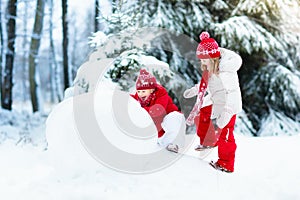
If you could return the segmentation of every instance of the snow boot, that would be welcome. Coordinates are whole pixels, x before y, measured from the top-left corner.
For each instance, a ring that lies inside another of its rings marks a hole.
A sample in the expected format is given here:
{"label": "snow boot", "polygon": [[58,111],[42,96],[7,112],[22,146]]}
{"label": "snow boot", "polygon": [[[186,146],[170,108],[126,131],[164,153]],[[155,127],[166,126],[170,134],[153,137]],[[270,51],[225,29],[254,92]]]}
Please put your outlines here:
{"label": "snow boot", "polygon": [[202,151],[207,149],[211,149],[217,146],[204,146],[200,144],[198,145],[193,149],[196,151]]}
{"label": "snow boot", "polygon": [[167,150],[175,153],[178,153],[179,149],[178,145],[174,144],[170,143],[172,144],[168,144],[168,146],[166,148]]}
{"label": "snow boot", "polygon": [[218,163],[218,162],[211,161],[209,164],[214,168],[217,170],[228,173],[231,173],[234,172],[223,167],[219,164]]}

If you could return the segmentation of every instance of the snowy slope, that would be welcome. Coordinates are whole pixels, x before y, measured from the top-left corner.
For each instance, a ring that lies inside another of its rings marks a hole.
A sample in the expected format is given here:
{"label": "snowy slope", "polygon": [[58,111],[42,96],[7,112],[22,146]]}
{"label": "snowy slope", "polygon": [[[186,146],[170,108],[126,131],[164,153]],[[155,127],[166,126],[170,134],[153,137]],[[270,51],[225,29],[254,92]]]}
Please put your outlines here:
{"label": "snowy slope", "polygon": [[[68,159],[55,159],[56,164],[61,163],[60,167],[52,165],[49,152],[39,152],[33,149],[26,149],[6,148],[1,145],[0,157],[2,161],[0,168],[0,191],[1,199],[13,200],[22,199],[59,199],[63,200],[68,199],[180,199],[192,198],[227,199],[270,199],[274,200],[291,199],[300,199],[299,188],[300,173],[297,166],[299,159],[294,152],[299,152],[299,136],[293,136],[289,138],[256,138],[252,139],[241,137],[236,138],[239,148],[237,152],[236,172],[232,174],[226,174],[212,170],[205,162],[189,157],[183,157],[173,165],[161,171],[155,173],[142,175],[133,175],[120,173],[93,162],[89,167],[82,162],[88,160],[88,157],[78,159],[75,166],[68,165]],[[284,151],[276,150],[277,146],[285,146]],[[250,151],[253,147],[257,147],[254,151]],[[260,160],[265,162],[259,164]]]}
{"label": "snowy slope", "polygon": [[[15,200],[20,199],[32,200],[37,199],[57,199],[61,200],[72,199],[128,199],[132,200],[139,199],[202,199],[276,199],[300,199],[300,193],[298,189],[300,182],[300,174],[298,166],[300,160],[297,154],[300,150],[300,136],[280,137],[263,137],[257,138],[243,136],[236,132],[236,139],[238,147],[236,157],[236,168],[234,174],[228,174],[214,170],[206,162],[217,157],[217,148],[209,153],[207,157],[202,156],[203,160],[190,156],[179,157],[177,161],[166,167],[153,173],[141,174],[122,173],[103,165],[96,161],[96,156],[86,151],[86,146],[82,145],[78,132],[78,127],[75,123],[74,116],[79,101],[85,111],[89,105],[84,104],[92,99],[95,103],[95,115],[96,121],[106,117],[106,125],[104,129],[111,129],[115,131],[113,135],[106,134],[110,142],[116,144],[125,151],[131,152],[141,150],[140,154],[148,154],[150,150],[154,152],[159,150],[155,145],[155,140],[149,136],[148,142],[142,141],[138,142],[131,138],[123,136],[119,139],[122,134],[115,126],[112,115],[112,104],[105,104],[111,102],[113,88],[103,83],[97,90],[95,94],[90,93],[67,99],[59,104],[50,115],[47,121],[47,137],[49,144],[46,151],[30,146],[16,147],[8,142],[0,145],[0,195],[1,199]],[[129,111],[132,122],[137,123],[143,121],[142,126],[148,126],[147,116],[133,101],[129,101]],[[194,154],[192,149],[198,140],[191,135],[186,139],[195,139],[187,153]],[[119,157],[111,153],[111,157]],[[175,155],[168,152],[170,156]]]}

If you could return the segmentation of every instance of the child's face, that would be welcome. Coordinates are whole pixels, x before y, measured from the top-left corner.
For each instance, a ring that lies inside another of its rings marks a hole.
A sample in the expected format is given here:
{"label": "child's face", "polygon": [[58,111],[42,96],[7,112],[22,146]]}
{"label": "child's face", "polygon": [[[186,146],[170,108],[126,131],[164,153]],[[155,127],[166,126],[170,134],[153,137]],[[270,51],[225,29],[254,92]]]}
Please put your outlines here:
{"label": "child's face", "polygon": [[201,59],[201,64],[203,65],[207,65],[205,66],[210,67],[211,63],[210,59]]}
{"label": "child's face", "polygon": [[201,69],[203,70],[207,70],[212,73],[214,73],[214,61],[211,59],[201,59]]}
{"label": "child's face", "polygon": [[140,99],[144,101],[147,100],[147,99],[153,91],[153,89],[147,89],[145,90],[137,90],[137,93]]}

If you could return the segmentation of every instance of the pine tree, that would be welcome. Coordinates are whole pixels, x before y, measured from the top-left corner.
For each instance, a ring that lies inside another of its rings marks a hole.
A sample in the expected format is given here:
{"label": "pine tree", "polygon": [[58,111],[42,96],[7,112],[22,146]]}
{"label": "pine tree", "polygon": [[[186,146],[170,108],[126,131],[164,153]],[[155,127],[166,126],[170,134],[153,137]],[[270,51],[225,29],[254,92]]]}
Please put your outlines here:
{"label": "pine tree", "polygon": [[[243,94],[244,107],[257,132],[261,128],[263,119],[267,117],[271,110],[281,112],[295,120],[298,115],[299,105],[298,91],[294,87],[290,87],[292,80],[299,80],[299,75],[287,76],[286,73],[294,73],[299,74],[297,67],[300,59],[294,57],[300,53],[297,47],[300,39],[281,28],[284,23],[282,18],[283,14],[281,9],[282,5],[282,1],[274,0],[238,0],[219,0],[217,1],[211,0],[196,2],[178,1],[174,7],[170,6],[164,6],[171,9],[169,11],[157,8],[157,10],[164,11],[175,15],[172,17],[164,17],[158,25],[172,30],[175,27],[183,33],[191,32],[188,34],[193,37],[197,35],[203,30],[209,31],[219,42],[220,46],[235,50],[241,54],[244,62],[243,66],[239,72]],[[196,20],[191,23],[191,19],[188,12],[182,15],[181,10],[182,4],[187,11],[191,7],[198,9],[201,16],[198,21]],[[191,77],[187,71],[181,68],[189,68],[180,62],[174,62],[174,56],[169,56],[169,60],[165,60],[179,66],[174,69],[180,69],[180,73],[187,74]],[[171,39],[166,43],[174,43],[173,48],[177,49],[176,42]],[[176,20],[176,26],[171,22],[163,22],[163,20]],[[153,24],[153,18],[145,16],[149,20],[148,24]],[[263,92],[256,92],[257,84]],[[151,10],[155,10],[152,3],[148,3],[152,6]],[[203,23],[202,19],[206,19],[208,23]],[[284,74],[281,68],[288,70]],[[283,92],[284,88],[288,88],[288,92]],[[265,95],[272,92],[272,95]],[[171,2],[166,2],[166,4],[171,4]],[[190,18],[185,20],[185,16]],[[289,100],[282,101],[284,98]],[[148,8],[145,4],[143,7]],[[286,78],[288,80],[282,81]]]}
{"label": "pine tree", "polygon": [[[220,46],[236,51],[243,57],[243,67],[239,70],[240,84],[242,89],[244,108],[255,130],[254,134],[259,135],[264,122],[270,115],[281,120],[281,115],[296,121],[300,109],[299,92],[293,83],[298,83],[300,75],[299,70],[300,57],[299,36],[289,30],[291,23],[295,21],[299,31],[299,23],[296,15],[288,15],[287,10],[293,7],[299,8],[299,0],[216,0],[170,1],[165,0],[151,1],[142,0],[138,1],[132,1],[128,9],[124,6],[126,17],[117,23],[107,20],[108,25],[113,24],[109,30],[109,34],[116,34],[120,32],[119,26],[123,31],[129,28],[151,26],[164,28],[175,34],[169,34],[153,39],[150,44],[156,47],[146,53],[170,64],[171,69],[184,77],[189,84],[198,82],[201,74],[195,67],[199,64],[195,57],[195,43],[199,42],[198,36],[203,30],[207,31],[218,41]],[[192,45],[185,41],[181,41],[180,35],[185,35],[193,39]],[[284,127],[290,125],[283,122]],[[283,132],[288,129],[282,128]],[[283,18],[287,15],[288,19]]]}
{"label": "pine tree", "polygon": [[252,122],[254,127],[258,132],[263,125],[262,122],[268,117],[270,113],[277,112],[282,113],[295,121],[300,107],[299,94],[296,87],[292,87],[294,81],[299,81],[299,73],[297,70],[297,59],[294,59],[294,54],[297,53],[296,45],[299,41],[296,36],[290,34],[281,28],[283,22],[282,18],[282,14],[279,9],[281,1],[272,0],[258,1],[252,1],[244,0],[239,2],[233,12],[234,16],[226,20],[215,25],[215,34],[220,37],[221,46],[227,46],[240,52],[243,58],[244,63],[240,73],[242,87],[244,96],[243,95],[244,108],[247,112],[249,118]]}

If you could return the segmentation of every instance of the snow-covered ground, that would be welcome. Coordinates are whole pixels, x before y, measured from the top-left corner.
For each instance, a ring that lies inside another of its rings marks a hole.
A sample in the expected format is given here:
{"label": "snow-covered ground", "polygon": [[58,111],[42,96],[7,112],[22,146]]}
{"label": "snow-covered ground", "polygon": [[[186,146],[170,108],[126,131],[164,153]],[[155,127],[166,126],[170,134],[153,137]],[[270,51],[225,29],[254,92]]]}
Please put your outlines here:
{"label": "snow-covered ground", "polygon": [[[115,170],[98,161],[97,150],[101,150],[102,141],[96,141],[100,145],[94,149],[86,144],[83,138],[90,134],[81,132],[80,123],[95,120],[101,128],[102,133],[114,145],[126,152],[142,154],[146,156],[159,150],[156,145],[154,136],[142,141],[123,134],[122,127],[116,127],[116,119],[113,114],[114,110],[112,98],[116,91],[106,84],[102,84],[94,93],[89,93],[66,99],[53,110],[47,120],[47,137],[49,145],[47,150],[30,144],[17,145],[13,139],[7,139],[0,146],[0,199],[13,200],[26,199],[30,200],[39,199],[47,200],[86,199],[171,199],[260,199],[281,200],[300,199],[300,193],[298,188],[300,184],[300,173],[298,167],[300,160],[298,153],[300,149],[300,135],[285,137],[248,137],[236,132],[236,139],[237,145],[235,173],[229,174],[217,171],[208,165],[208,161],[217,159],[217,148],[205,155],[198,155],[192,150],[198,139],[192,135],[188,135],[187,140],[192,142],[185,155],[181,157],[164,150],[164,154],[174,158],[172,164],[150,173],[141,173],[137,174],[120,172],[120,168]],[[143,127],[149,126],[149,120],[143,110],[138,108],[137,104],[129,99],[128,104],[128,113],[133,123],[141,123]],[[118,158],[121,164],[114,168],[122,166],[122,162],[137,164],[135,160],[125,160],[119,155],[103,151],[102,154],[108,154],[112,158]],[[94,103],[94,115],[87,119],[85,111],[90,109],[90,102]],[[106,130],[112,130],[113,134],[109,134]],[[154,158],[144,165],[154,162]],[[105,124],[101,123],[105,117]],[[84,108],[77,111],[78,107]],[[45,145],[41,141],[41,146]]]}
{"label": "snow-covered ground", "polygon": [[[28,200],[41,199],[59,199],[63,200],[70,199],[168,199],[202,198],[207,199],[256,199],[269,200],[300,199],[299,189],[300,179],[300,173],[298,167],[299,161],[298,157],[300,136],[292,136],[285,138],[253,138],[237,137],[238,148],[236,162],[236,171],[232,174],[215,171],[206,162],[190,157],[182,157],[174,164],[167,168],[152,174],[135,175],[120,173],[103,166],[87,157],[81,158],[69,165],[68,157],[54,159],[47,151],[37,151],[33,148],[19,148],[0,146],[0,156],[1,160],[0,171],[0,191],[1,199],[12,200],[24,199]],[[86,160],[90,160],[90,165],[85,167]],[[215,151],[209,156],[214,157]]]}

